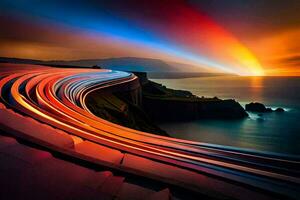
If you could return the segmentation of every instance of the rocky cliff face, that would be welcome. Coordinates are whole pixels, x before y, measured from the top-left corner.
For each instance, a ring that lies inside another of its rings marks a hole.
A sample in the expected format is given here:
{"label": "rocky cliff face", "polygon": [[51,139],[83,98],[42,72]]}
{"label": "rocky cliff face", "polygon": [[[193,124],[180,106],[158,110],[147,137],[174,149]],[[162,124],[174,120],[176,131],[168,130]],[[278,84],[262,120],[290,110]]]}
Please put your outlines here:
{"label": "rocky cliff face", "polygon": [[188,91],[172,90],[153,82],[149,82],[149,85],[144,86],[142,90],[143,92],[143,97],[142,101],[144,110],[150,117],[152,119],[159,122],[164,121],[187,121],[199,119],[237,119],[247,117],[248,115],[241,105],[233,99],[226,100],[222,100],[217,98],[200,98],[193,95]]}
{"label": "rocky cliff face", "polygon": [[143,98],[143,102],[144,108],[146,112],[150,117],[152,119],[156,121],[187,121],[199,119],[237,119],[247,117],[248,115],[240,105],[239,103],[234,100],[226,100],[204,101],[206,102],[196,101],[192,102],[186,101],[165,100],[159,99],[152,99],[147,97]]}
{"label": "rocky cliff face", "polygon": [[189,121],[199,119],[238,119],[248,116],[248,115],[240,104],[234,100],[223,100],[216,98],[210,98],[198,97],[187,91],[170,89],[160,84],[151,81],[147,79],[146,73],[139,73],[141,72],[135,74],[140,77],[141,76],[139,84],[135,82],[128,85],[123,85],[115,87],[100,93],[96,91],[88,95],[87,102],[88,108],[96,115],[107,120],[124,126],[143,131],[163,135],[167,135],[167,133],[158,127],[155,122],[178,121]]}
{"label": "rocky cliff face", "polygon": [[280,113],[285,111],[284,109],[279,107],[274,110],[271,108],[266,107],[264,104],[257,102],[252,102],[250,103],[245,105],[245,110],[247,111],[261,113],[272,112],[274,111]]}

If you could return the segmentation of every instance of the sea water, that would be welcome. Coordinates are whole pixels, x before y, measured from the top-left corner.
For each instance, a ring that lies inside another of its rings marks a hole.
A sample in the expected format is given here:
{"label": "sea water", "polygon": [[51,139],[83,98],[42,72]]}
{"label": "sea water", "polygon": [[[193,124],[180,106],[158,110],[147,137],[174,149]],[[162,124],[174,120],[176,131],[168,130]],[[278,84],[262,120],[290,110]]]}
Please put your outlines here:
{"label": "sea water", "polygon": [[198,96],[212,97],[216,96],[223,99],[236,99],[243,107],[246,103],[253,102],[260,102],[264,104],[268,107],[274,108],[281,107],[287,111],[283,113],[272,112],[259,115],[255,113],[248,112],[249,116],[248,118],[237,120],[200,120],[184,123],[170,123],[160,124],[161,127],[168,132],[170,136],[183,139],[192,140],[208,143],[252,150],[278,153],[294,155],[300,155],[300,77],[251,77],[229,76],[220,76],[216,77],[207,77],[176,79],[153,79],[153,81],[161,83],[170,88],[187,90]]}

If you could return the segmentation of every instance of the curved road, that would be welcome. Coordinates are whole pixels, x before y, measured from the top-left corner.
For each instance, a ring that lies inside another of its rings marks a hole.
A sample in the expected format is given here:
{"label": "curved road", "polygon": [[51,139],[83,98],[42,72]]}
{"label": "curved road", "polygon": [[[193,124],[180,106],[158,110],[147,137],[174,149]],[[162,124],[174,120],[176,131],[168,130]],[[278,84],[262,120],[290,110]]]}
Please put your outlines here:
{"label": "curved road", "polygon": [[[137,77],[130,73],[118,71],[87,69],[66,69],[27,65],[24,69],[23,65],[1,64],[0,85],[1,102],[7,107],[17,112],[51,126],[88,141],[137,156],[205,175],[214,179],[223,181],[259,193],[268,194],[272,197],[297,198],[300,181],[299,174],[300,158],[293,158],[280,155],[273,155],[249,152],[210,145],[203,143],[155,135],[135,130],[111,123],[92,114],[85,103],[86,96],[93,91],[136,81]],[[226,196],[228,192],[224,189],[222,193]],[[243,198],[247,199],[246,194]]]}

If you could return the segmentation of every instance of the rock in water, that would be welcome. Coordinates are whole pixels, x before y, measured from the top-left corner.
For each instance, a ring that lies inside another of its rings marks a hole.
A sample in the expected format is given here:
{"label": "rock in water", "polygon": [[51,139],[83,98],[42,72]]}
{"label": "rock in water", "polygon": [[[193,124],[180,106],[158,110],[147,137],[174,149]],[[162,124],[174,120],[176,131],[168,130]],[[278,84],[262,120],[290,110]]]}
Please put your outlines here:
{"label": "rock in water", "polygon": [[[272,112],[274,112],[272,111],[280,113],[286,111],[283,108],[279,107],[277,109],[273,110],[271,108],[265,107],[265,105],[261,103],[255,102],[256,103],[251,102],[251,103],[245,105],[245,110],[248,111],[261,113]],[[261,116],[261,114],[258,115]]]}
{"label": "rock in water", "polygon": [[272,109],[270,108],[266,108],[265,105],[261,104],[263,103],[254,102],[256,103],[251,102],[251,103],[245,105],[245,109],[246,111],[259,112],[272,112]]}
{"label": "rock in water", "polygon": [[276,109],[275,112],[280,112],[278,113],[283,112],[286,111],[284,109],[279,107],[279,108]]}

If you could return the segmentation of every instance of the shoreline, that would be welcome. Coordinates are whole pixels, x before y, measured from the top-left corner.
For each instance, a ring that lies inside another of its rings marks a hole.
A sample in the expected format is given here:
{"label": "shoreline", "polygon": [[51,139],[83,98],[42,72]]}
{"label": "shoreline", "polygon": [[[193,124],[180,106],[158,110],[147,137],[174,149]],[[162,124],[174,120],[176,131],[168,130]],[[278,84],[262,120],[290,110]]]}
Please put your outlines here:
{"label": "shoreline", "polygon": [[[183,122],[204,119],[219,119],[224,120],[241,119],[248,116],[244,109],[239,103],[232,99],[222,100],[216,97],[212,98],[199,97],[188,91],[171,89],[147,79],[147,73],[137,72],[132,72],[139,77],[140,88],[137,89],[139,94],[132,94],[137,92],[135,91],[116,91],[111,93],[101,94],[97,94],[97,91],[89,95],[87,104],[93,113],[100,117],[121,125],[138,130],[156,134],[170,136],[165,132],[156,124],[163,122]],[[118,111],[111,111],[114,109],[105,102],[116,102],[112,107],[117,108]],[[137,95],[140,99],[138,100],[132,97]],[[139,104],[133,103],[137,101],[141,102]],[[104,95],[109,96],[108,100]],[[103,113],[103,109],[108,112]],[[98,103],[98,107],[94,106]]]}
{"label": "shoreline", "polygon": [[[120,170],[127,173],[153,179],[171,187],[176,186],[182,187],[186,192],[193,191],[212,198],[230,197],[235,199],[240,198],[245,194],[250,194],[257,198],[272,197],[294,197],[299,194],[293,190],[294,185],[299,183],[299,179],[294,176],[297,163],[277,157],[260,156],[250,153],[241,153],[234,150],[228,151],[211,147],[203,146],[198,142],[154,135],[134,130],[108,122],[92,115],[86,107],[85,101],[81,104],[84,95],[96,89],[111,88],[111,91],[117,91],[113,86],[119,85],[122,91],[130,91],[126,97],[137,100],[139,96],[140,87],[136,87],[136,77],[123,72],[100,70],[102,74],[90,69],[83,70],[73,69],[68,71],[61,69],[40,68],[46,72],[49,79],[45,79],[44,75],[36,75],[34,70],[35,66],[32,66],[32,72],[23,71],[21,76],[14,79],[17,68],[11,69],[11,74],[1,82],[2,86],[7,86],[2,93],[5,105],[1,106],[1,120],[2,128],[15,136],[20,137],[50,149],[97,165]],[[184,93],[164,88],[167,96],[175,93],[177,98]],[[289,182],[284,191],[278,190],[278,185],[283,182]],[[15,153],[10,148],[6,148],[7,152]],[[41,112],[31,108],[36,105]],[[64,107],[60,111],[54,105]],[[12,65],[2,65],[10,69]],[[40,99],[34,97],[40,93]],[[67,72],[62,77],[58,74]],[[27,81],[28,72],[31,80]],[[242,191],[238,194],[231,191]],[[29,93],[34,90],[39,93]],[[52,92],[54,98],[49,98]],[[63,112],[65,118],[60,117]],[[134,101],[137,105],[140,101]],[[211,187],[212,184],[219,187]],[[27,102],[23,102],[26,97]],[[214,99],[213,101],[223,101]],[[12,98],[8,99],[11,94]],[[38,82],[34,81],[38,78]]]}

